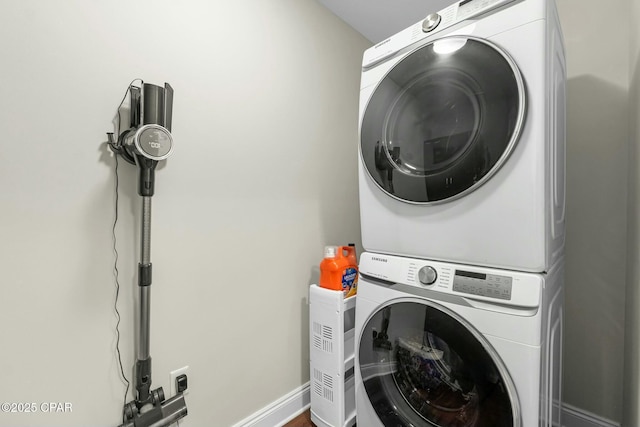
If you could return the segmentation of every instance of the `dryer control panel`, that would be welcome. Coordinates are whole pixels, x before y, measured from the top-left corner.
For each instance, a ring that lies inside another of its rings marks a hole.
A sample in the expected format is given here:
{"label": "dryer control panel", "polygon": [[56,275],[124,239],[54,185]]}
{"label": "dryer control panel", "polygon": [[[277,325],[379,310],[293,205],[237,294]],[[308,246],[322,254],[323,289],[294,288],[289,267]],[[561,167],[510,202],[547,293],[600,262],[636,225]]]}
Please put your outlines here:
{"label": "dryer control panel", "polygon": [[370,67],[412,44],[465,20],[470,19],[486,12],[514,1],[515,0],[461,0],[435,13],[430,13],[427,17],[408,28],[386,39],[365,51],[363,58],[363,68]]}

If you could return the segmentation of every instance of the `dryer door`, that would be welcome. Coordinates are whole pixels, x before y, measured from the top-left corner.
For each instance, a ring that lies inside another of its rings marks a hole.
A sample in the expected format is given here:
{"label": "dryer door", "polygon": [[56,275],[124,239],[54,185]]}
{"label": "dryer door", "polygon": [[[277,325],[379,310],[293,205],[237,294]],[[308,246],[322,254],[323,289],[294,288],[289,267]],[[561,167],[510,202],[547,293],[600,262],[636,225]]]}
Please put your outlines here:
{"label": "dryer door", "polygon": [[402,427],[427,426],[456,427],[509,427],[521,425],[520,411],[514,385],[504,365],[489,343],[467,322],[446,308],[431,302],[415,299],[404,299],[381,307],[366,322],[361,335],[358,350],[358,363],[365,393],[383,426]]}
{"label": "dryer door", "polygon": [[525,108],[525,92],[522,77],[513,60],[497,46],[484,40],[466,37],[453,36],[440,39],[413,51],[391,69],[375,89],[367,105],[362,119],[360,153],[367,172],[380,189],[392,197],[411,203],[435,203],[453,200],[474,190],[488,180],[506,160],[516,143],[523,125]]}

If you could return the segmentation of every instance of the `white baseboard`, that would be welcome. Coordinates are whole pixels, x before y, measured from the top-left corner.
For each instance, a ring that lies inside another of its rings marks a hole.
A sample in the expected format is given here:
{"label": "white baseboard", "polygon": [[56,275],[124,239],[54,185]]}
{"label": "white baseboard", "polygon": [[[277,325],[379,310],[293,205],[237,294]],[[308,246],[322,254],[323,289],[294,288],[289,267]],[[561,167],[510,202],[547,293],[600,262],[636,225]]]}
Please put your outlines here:
{"label": "white baseboard", "polygon": [[562,423],[563,427],[620,427],[620,424],[580,409],[567,404],[563,404],[562,417]]}
{"label": "white baseboard", "polygon": [[[310,407],[310,383],[307,383],[296,389],[231,427],[280,427],[287,423]],[[562,413],[562,427],[620,427],[620,424],[588,412],[564,403]]]}
{"label": "white baseboard", "polygon": [[297,389],[296,389],[255,413],[231,427],[280,427],[287,423],[310,407],[310,383],[308,382]]}

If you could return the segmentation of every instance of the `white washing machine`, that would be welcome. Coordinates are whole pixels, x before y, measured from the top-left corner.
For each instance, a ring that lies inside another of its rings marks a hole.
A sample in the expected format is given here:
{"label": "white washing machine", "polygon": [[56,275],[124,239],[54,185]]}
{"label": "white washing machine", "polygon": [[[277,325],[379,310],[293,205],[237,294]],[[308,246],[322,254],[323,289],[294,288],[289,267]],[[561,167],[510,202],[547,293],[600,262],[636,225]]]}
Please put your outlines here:
{"label": "white washing machine", "polygon": [[362,240],[365,249],[374,252],[531,272],[546,272],[562,255],[565,232],[565,52],[554,0],[461,0],[367,50],[364,55],[360,100],[360,145],[359,182]]}
{"label": "white washing machine", "polygon": [[356,311],[355,335],[356,339],[355,376],[357,424],[368,427],[406,427],[429,426],[452,427],[560,427],[561,399],[563,272],[562,258],[547,274],[534,274],[368,253],[363,253],[361,260]]}

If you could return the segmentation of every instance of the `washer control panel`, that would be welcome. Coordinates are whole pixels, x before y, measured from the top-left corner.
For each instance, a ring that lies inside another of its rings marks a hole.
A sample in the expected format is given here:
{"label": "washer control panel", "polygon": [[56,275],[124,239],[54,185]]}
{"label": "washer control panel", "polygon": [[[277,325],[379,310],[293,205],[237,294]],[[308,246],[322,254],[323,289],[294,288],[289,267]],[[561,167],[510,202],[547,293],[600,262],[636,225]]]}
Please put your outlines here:
{"label": "washer control panel", "polygon": [[360,283],[366,282],[368,278],[381,280],[389,286],[400,285],[412,286],[431,291],[455,295],[472,300],[524,308],[531,308],[538,307],[540,303],[541,292],[545,279],[544,275],[476,266],[470,266],[431,260],[419,259],[365,252],[361,254],[359,266]]}
{"label": "washer control panel", "polygon": [[513,279],[508,276],[481,273],[456,269],[453,278],[453,284],[452,288],[454,291],[473,295],[495,298],[506,300],[511,300]]}
{"label": "washer control panel", "polygon": [[430,285],[436,282],[437,276],[437,271],[433,267],[429,266],[425,266],[420,268],[418,272],[418,276],[420,283],[426,285]]}

